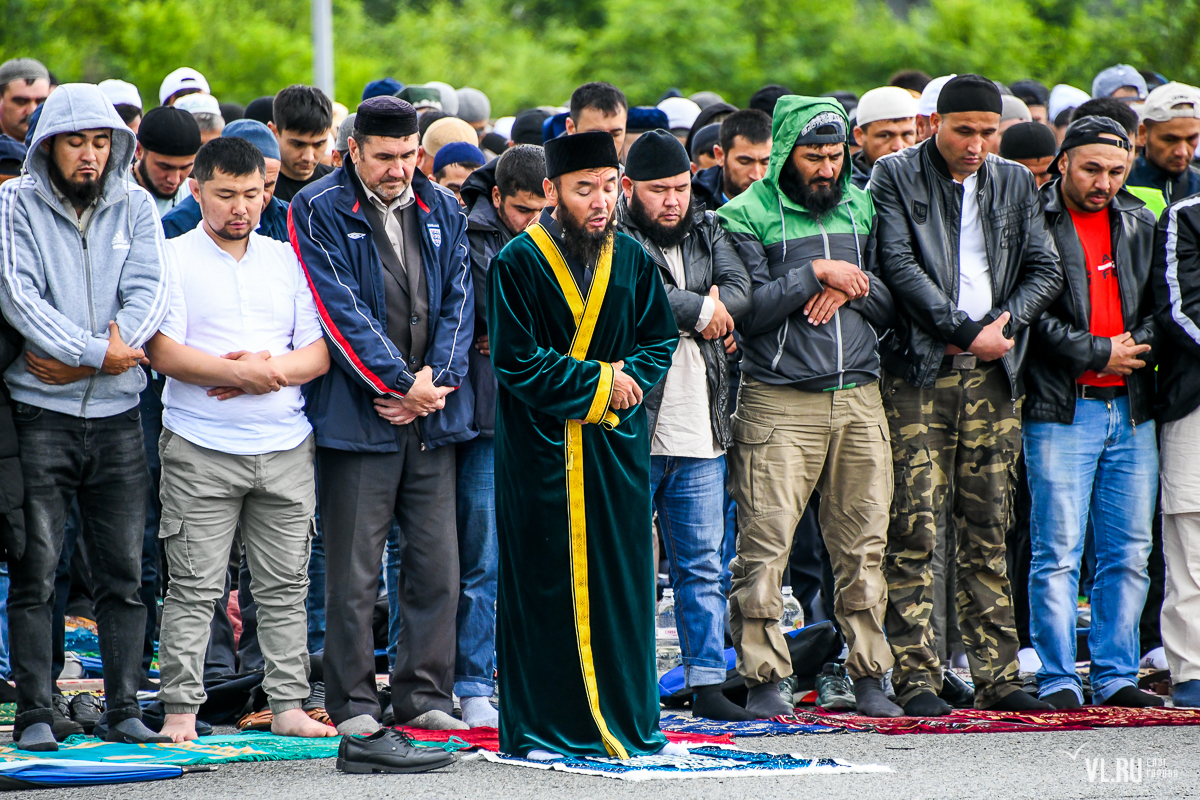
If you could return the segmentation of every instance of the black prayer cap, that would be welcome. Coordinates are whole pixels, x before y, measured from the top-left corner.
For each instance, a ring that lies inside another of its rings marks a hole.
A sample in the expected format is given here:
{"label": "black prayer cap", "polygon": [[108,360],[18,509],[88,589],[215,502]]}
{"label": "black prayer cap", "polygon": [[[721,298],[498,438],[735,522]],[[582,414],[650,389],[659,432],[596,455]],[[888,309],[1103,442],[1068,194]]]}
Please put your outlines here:
{"label": "black prayer cap", "polygon": [[761,110],[768,114],[773,116],[774,109],[780,97],[793,94],[791,90],[777,84],[771,84],[760,89],[751,96],[748,106],[750,108]]}
{"label": "black prayer cap", "polygon": [[561,136],[546,142],[545,147],[547,178],[552,179],[568,173],[585,170],[619,167],[619,161],[612,136],[606,132],[599,131],[588,132]]}
{"label": "black prayer cap", "polygon": [[677,176],[686,173],[690,176],[691,165],[690,160],[683,146],[671,132],[662,130],[652,130],[641,135],[633,144],[627,153],[625,174],[633,181],[648,181]]}
{"label": "black prayer cap", "polygon": [[952,113],[987,112],[1001,114],[1003,107],[1001,94],[994,82],[976,74],[969,73],[956,76],[946,83],[939,94],[936,111],[940,115]]}
{"label": "black prayer cap", "polygon": [[392,96],[385,95],[368,98],[358,105],[353,131],[360,136],[381,136],[395,138],[401,138],[417,134],[419,129],[417,112],[409,102]]}
{"label": "black prayer cap", "polygon": [[246,107],[244,114],[244,118],[256,120],[265,124],[273,122],[273,108],[274,96],[264,96],[251,101]]}
{"label": "black prayer cap", "polygon": [[1003,158],[1012,160],[1021,159],[1038,159],[1055,155],[1057,148],[1056,138],[1052,130],[1044,124],[1037,122],[1023,122],[1012,126],[1005,131],[1002,137],[999,155]]}
{"label": "black prayer cap", "polygon": [[[1068,128],[1058,152],[1059,155],[1077,147],[1093,144],[1103,144],[1115,147],[1127,152],[1132,148],[1126,132],[1118,122],[1106,117],[1086,116],[1073,121]],[[1047,170],[1052,174],[1060,174],[1058,163],[1057,157]]]}
{"label": "black prayer cap", "polygon": [[1039,81],[1032,79],[1023,79],[1012,83],[1009,87],[1013,94],[1028,105],[1037,105],[1048,106],[1050,93],[1049,89]]}
{"label": "black prayer cap", "polygon": [[137,140],[145,150],[161,155],[177,157],[194,156],[201,147],[201,133],[198,123],[190,112],[170,106],[160,106],[146,113],[143,118],[137,134]]}
{"label": "black prayer cap", "polygon": [[532,144],[540,146],[544,144],[543,133],[543,123],[550,115],[538,109],[533,109],[519,114],[514,121],[510,134],[510,139],[517,144]]}

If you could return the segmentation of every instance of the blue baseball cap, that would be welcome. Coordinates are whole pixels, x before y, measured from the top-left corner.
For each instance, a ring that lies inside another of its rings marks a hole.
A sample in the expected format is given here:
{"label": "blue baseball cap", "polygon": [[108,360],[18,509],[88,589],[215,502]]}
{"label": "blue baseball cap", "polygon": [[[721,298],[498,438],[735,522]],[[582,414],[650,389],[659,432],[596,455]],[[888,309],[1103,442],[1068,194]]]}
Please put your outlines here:
{"label": "blue baseball cap", "polygon": [[221,136],[227,138],[241,138],[256,146],[265,158],[281,160],[281,156],[276,137],[265,124],[256,120],[243,118],[226,125],[222,132]]}
{"label": "blue baseball cap", "polygon": [[1137,89],[1137,97],[1129,99],[1144,100],[1148,94],[1147,85],[1145,79],[1134,67],[1124,64],[1119,64],[1103,70],[1095,76],[1092,86],[1092,98],[1103,98],[1112,97],[1116,91],[1124,87],[1131,87]]}
{"label": "blue baseball cap", "polygon": [[368,83],[365,87],[362,94],[361,100],[365,101],[370,98],[380,96],[397,96],[406,86],[396,79],[390,77],[386,77]]}
{"label": "blue baseball cap", "polygon": [[448,165],[462,163],[470,163],[482,166],[487,160],[479,146],[466,142],[452,142],[443,146],[438,150],[434,159],[433,172],[437,173]]}

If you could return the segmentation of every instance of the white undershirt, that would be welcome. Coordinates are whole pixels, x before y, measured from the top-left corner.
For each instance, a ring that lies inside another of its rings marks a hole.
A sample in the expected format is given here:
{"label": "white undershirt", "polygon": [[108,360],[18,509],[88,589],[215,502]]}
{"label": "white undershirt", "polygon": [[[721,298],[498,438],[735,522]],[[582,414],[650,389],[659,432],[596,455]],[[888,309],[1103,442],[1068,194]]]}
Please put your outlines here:
{"label": "white undershirt", "polygon": [[[651,455],[700,458],[716,458],[724,453],[713,437],[706,367],[698,342],[693,337],[685,335],[680,337],[665,380],[662,401],[651,446]],[[676,285],[682,289],[686,286],[686,275],[680,246],[663,251],[669,269]],[[712,298],[705,296],[695,330],[701,331],[708,326],[715,312],[715,305]]]}
{"label": "white undershirt", "polygon": [[977,195],[978,173],[969,176],[962,182],[963,196],[959,240],[959,286],[957,307],[975,321],[983,319],[992,310],[993,302],[990,274]]}

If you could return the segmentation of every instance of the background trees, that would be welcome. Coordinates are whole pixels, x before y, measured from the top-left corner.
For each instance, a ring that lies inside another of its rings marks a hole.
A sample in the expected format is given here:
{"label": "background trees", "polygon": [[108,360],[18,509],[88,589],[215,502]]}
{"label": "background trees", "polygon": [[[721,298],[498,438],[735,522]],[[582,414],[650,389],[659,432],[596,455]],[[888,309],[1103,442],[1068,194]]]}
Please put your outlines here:
{"label": "background trees", "polygon": [[[765,83],[779,82],[800,93],[846,88],[859,92],[880,84],[897,68],[921,68],[933,75],[974,70],[1005,82],[1034,76],[1049,84],[1067,82],[1088,90],[1093,75],[1105,66],[1124,61],[1189,83],[1200,83],[1200,0],[724,0],[718,3],[668,0],[335,0],[336,98],[353,108],[366,81],[389,74],[406,83],[442,79],[458,87],[468,83],[489,93],[496,116],[534,105],[564,103],[573,87],[588,79],[607,79],[624,88],[634,104],[653,103],[668,86],[690,92],[710,88],[739,105]],[[156,103],[160,79],[175,66],[190,65],[205,73],[219,99],[246,102],[288,84],[312,79],[308,0],[1,0],[0,60],[19,55],[37,56],[63,81],[120,77],[138,84],[148,107]]]}

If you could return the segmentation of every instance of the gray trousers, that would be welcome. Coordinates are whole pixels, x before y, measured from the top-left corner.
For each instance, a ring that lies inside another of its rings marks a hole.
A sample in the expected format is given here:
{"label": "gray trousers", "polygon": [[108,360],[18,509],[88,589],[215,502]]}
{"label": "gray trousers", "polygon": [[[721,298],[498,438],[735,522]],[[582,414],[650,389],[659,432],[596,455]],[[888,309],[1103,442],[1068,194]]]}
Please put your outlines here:
{"label": "gray trousers", "polygon": [[234,455],[202,448],[165,429],[160,437],[162,515],[159,536],[164,542],[170,582],[164,604],[160,640],[161,697],[167,713],[196,713],[206,699],[203,683],[203,667],[215,602],[223,596],[231,545],[239,526],[251,576],[251,589],[258,606],[258,637],[265,661],[264,687],[274,714],[300,707],[309,694],[306,601],[309,583],[307,569],[314,526],[315,492],[313,460],[315,447],[312,435],[294,449],[258,455]]}
{"label": "gray trousers", "polygon": [[326,557],[326,631],[323,667],[325,679],[326,709],[335,725],[362,714],[379,717],[372,639],[372,620],[386,538],[394,516],[399,525],[401,564],[399,587],[400,632],[391,686],[396,721],[402,724],[432,709],[451,713],[456,649],[456,619],[460,580],[457,537],[455,447],[449,446],[423,451],[415,423],[401,427],[397,453],[365,453],[317,448],[317,465],[322,527]]}

